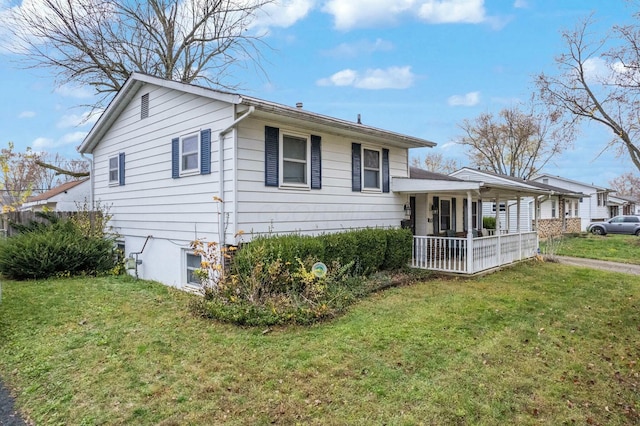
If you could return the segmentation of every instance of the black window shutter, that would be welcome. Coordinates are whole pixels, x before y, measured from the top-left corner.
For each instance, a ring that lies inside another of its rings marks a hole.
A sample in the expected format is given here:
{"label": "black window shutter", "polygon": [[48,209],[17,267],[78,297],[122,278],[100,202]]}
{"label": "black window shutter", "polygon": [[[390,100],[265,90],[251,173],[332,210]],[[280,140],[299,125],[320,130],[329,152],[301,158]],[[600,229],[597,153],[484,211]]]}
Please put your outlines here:
{"label": "black window shutter", "polygon": [[467,232],[468,230],[468,225],[467,227],[468,219],[468,209],[467,207],[468,203],[467,198],[464,198],[463,201],[463,231]]}
{"label": "black window shutter", "polygon": [[321,136],[311,135],[311,189],[322,189],[322,183],[321,178],[322,178],[321,155]]}
{"label": "black window shutter", "polygon": [[179,148],[179,138],[173,138],[172,141],[172,178],[179,178],[180,169]]}
{"label": "black window shutter", "polygon": [[[211,174],[211,129],[206,129],[201,131],[201,145],[200,149],[201,153],[201,161],[200,174]],[[223,155],[223,153],[220,154]]]}
{"label": "black window shutter", "polygon": [[383,149],[382,152],[382,189],[384,193],[390,193],[390,176],[389,153],[389,149]]}
{"label": "black window shutter", "polygon": [[361,168],[361,144],[356,143],[352,143],[352,191],[356,192],[360,192],[362,187],[361,182],[361,175],[362,177]]}
{"label": "black window shutter", "polygon": [[265,126],[265,186],[273,186],[277,187],[279,184],[279,129],[273,127]]}
{"label": "black window shutter", "polygon": [[482,205],[482,201],[480,200],[478,200],[477,205],[477,219],[478,223],[477,224],[477,229],[483,229],[483,220]]}
{"label": "black window shutter", "polygon": [[456,224],[456,218],[457,214],[456,207],[456,200],[458,200],[454,197],[451,201],[451,228],[453,231],[457,231]]}
{"label": "black window shutter", "polygon": [[439,226],[439,214],[440,208],[439,197],[435,196],[433,198],[433,207],[436,211],[437,212],[432,215],[432,219],[434,231],[435,232],[433,233],[437,235],[440,231]]}
{"label": "black window shutter", "polygon": [[119,165],[119,171],[118,169],[119,175],[119,185],[121,186],[125,185],[125,153],[121,152],[123,153],[119,153],[119,159],[118,157]]}

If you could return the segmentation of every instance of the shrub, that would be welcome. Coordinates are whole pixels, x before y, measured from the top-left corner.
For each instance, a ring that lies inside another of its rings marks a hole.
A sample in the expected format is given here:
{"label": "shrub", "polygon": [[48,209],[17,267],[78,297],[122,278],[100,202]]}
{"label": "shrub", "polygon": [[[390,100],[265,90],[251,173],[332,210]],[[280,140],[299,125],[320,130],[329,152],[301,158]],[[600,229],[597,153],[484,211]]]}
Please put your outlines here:
{"label": "shrub", "polygon": [[385,232],[387,240],[385,258],[382,267],[383,270],[393,270],[403,268],[410,262],[412,254],[413,239],[413,235],[410,229],[390,229]]}
{"label": "shrub", "polygon": [[495,229],[496,227],[496,218],[494,217],[483,217],[483,227],[486,229]]}
{"label": "shrub", "polygon": [[352,232],[355,234],[357,243],[357,254],[356,258],[361,269],[359,272],[363,275],[369,275],[381,269],[385,259],[387,239],[385,234],[388,230],[368,228]]}
{"label": "shrub", "polygon": [[[383,268],[391,270],[398,269],[406,265],[411,257],[412,235],[410,230],[394,229],[364,229],[335,234],[326,234],[316,237],[294,235],[271,237],[258,237],[238,250],[233,257],[229,274],[217,276],[219,269],[205,255],[202,270],[197,275],[203,278],[204,298],[193,301],[192,308],[196,314],[242,325],[272,325],[288,323],[307,324],[336,315],[359,298],[377,289],[375,282],[364,278]],[[312,270],[312,264],[321,260],[327,267],[327,275],[317,277]],[[219,277],[214,286],[208,284],[212,276]],[[194,242],[199,247],[204,247],[203,242]]]}
{"label": "shrub", "polygon": [[106,272],[114,267],[114,245],[112,240],[101,238],[87,237],[71,222],[67,220],[60,220],[50,224],[38,226],[2,241],[0,245],[0,272],[8,278],[17,280],[32,279],[38,279],[62,275],[94,274]]}

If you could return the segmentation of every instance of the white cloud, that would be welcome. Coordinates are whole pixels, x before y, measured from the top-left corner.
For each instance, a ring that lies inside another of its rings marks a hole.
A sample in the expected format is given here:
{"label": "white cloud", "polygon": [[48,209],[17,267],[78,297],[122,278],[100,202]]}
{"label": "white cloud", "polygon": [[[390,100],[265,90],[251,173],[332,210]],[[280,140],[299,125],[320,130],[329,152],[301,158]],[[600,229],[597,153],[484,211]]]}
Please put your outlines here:
{"label": "white cloud", "polygon": [[45,151],[48,149],[46,148],[54,147],[55,142],[54,140],[49,138],[39,137],[32,142],[31,147],[34,151]]}
{"label": "white cloud", "polygon": [[327,55],[335,57],[356,57],[365,54],[369,54],[381,51],[388,51],[393,50],[394,46],[391,42],[379,38],[374,41],[366,40],[362,40],[352,43],[342,43],[333,49],[326,52]]}
{"label": "white cloud", "polygon": [[430,0],[423,3],[419,11],[419,15],[422,20],[431,23],[481,23],[486,19],[484,5],[484,0]]}
{"label": "white cloud", "polygon": [[415,78],[409,65],[404,67],[390,67],[386,69],[369,69],[363,72],[347,69],[338,72],[329,77],[318,80],[317,84],[321,86],[352,86],[356,88],[372,90],[389,89],[406,89],[413,85]]}
{"label": "white cloud", "polygon": [[75,144],[79,144],[86,136],[88,132],[79,131],[75,132],[68,133],[56,140],[51,138],[41,137],[34,140],[31,145],[32,149],[37,152],[44,152],[48,151],[52,149]]}
{"label": "white cloud", "polygon": [[251,24],[251,28],[261,31],[268,31],[269,28],[274,27],[288,28],[297,22],[305,18],[314,6],[314,0],[279,0],[273,3],[270,3],[263,7],[257,15],[255,19]]}
{"label": "white cloud", "polygon": [[93,94],[87,87],[79,86],[71,84],[67,84],[60,86],[55,89],[55,93],[65,97],[69,97],[81,99],[92,98]]}
{"label": "white cloud", "polygon": [[416,17],[426,22],[435,24],[444,23],[481,23],[488,20],[484,6],[484,0],[398,0],[394,1],[384,0],[328,0],[323,7],[322,11],[333,15],[335,28],[345,31],[355,28],[371,27],[394,24],[406,15]]}
{"label": "white cloud", "polygon": [[19,119],[32,118],[36,116],[36,113],[33,111],[22,111],[18,116]]}
{"label": "white cloud", "polygon": [[515,0],[513,7],[516,8],[528,8],[529,6],[528,1],[526,0]]}
{"label": "white cloud", "polygon": [[414,0],[399,0],[395,1],[383,0],[328,0],[322,9],[326,13],[333,15],[335,27],[340,30],[347,30],[358,27],[373,27],[380,24],[387,24],[395,22],[397,16],[412,10],[414,4]]}
{"label": "white cloud", "polygon": [[470,92],[464,95],[454,95],[448,98],[448,103],[451,106],[473,106],[478,104],[480,100],[480,92],[476,91],[474,92]]}
{"label": "white cloud", "polygon": [[79,115],[77,114],[73,114],[63,115],[58,122],[56,126],[59,128],[79,127],[93,124],[97,121],[101,114],[103,110],[97,110],[92,113],[91,111],[87,111]]}

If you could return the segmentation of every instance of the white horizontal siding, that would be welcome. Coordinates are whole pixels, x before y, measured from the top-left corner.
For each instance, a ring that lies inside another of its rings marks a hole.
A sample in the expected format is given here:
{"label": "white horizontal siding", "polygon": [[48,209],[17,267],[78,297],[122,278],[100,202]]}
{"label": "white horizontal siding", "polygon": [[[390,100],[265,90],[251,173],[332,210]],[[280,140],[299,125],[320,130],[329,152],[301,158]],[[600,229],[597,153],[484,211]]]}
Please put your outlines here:
{"label": "white horizontal siding", "polygon": [[[353,192],[351,180],[351,143],[355,142],[375,149],[389,148],[390,175],[407,177],[407,150],[370,144],[365,140],[354,140],[303,128],[295,128],[255,119],[249,119],[241,123],[238,135],[237,164],[239,176],[236,189],[237,205],[237,229],[249,233],[270,233],[274,234],[291,233],[314,234],[366,227],[398,227],[404,216],[403,205],[406,201],[405,197],[393,193],[371,192]],[[313,134],[321,137],[322,175],[322,190],[265,187],[264,144],[264,129],[266,125],[309,135]]]}
{"label": "white horizontal siding", "polygon": [[[232,105],[151,85],[144,85],[105,135],[94,151],[94,173],[95,199],[108,209],[113,218],[111,224],[114,230],[125,238],[153,236],[157,246],[160,239],[172,242],[183,248],[188,246],[188,242],[198,237],[213,241],[218,241],[219,204],[213,200],[213,195],[219,195],[218,132],[233,121]],[[194,175],[173,179],[171,172],[171,140],[182,135],[199,132],[204,129],[211,129],[212,139],[212,173],[207,175]],[[108,159],[121,152],[125,152],[125,186],[110,186],[108,180]],[[140,95],[149,93],[149,118],[140,119]]]}

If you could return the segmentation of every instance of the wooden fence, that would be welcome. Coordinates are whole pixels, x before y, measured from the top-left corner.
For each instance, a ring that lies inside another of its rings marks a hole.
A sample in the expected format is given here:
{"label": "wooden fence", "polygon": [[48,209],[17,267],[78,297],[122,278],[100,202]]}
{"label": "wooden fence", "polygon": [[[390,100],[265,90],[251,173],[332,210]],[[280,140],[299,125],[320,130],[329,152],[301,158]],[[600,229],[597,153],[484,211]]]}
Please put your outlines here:
{"label": "wooden fence", "polygon": [[[6,237],[15,235],[18,231],[11,225],[14,224],[26,225],[32,222],[45,223],[49,220],[36,214],[39,212],[27,211],[15,211],[15,212],[2,213],[1,219],[2,223],[1,236]],[[79,215],[86,215],[91,225],[91,228],[102,225],[102,211],[78,212],[60,211],[58,212],[49,212],[46,214],[51,214],[60,219],[67,219]]]}

